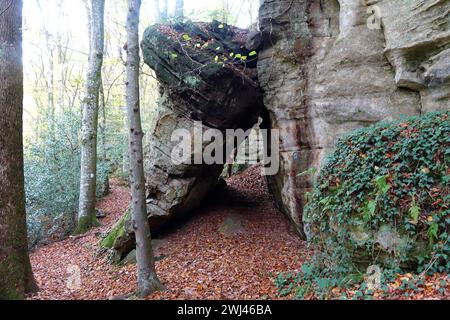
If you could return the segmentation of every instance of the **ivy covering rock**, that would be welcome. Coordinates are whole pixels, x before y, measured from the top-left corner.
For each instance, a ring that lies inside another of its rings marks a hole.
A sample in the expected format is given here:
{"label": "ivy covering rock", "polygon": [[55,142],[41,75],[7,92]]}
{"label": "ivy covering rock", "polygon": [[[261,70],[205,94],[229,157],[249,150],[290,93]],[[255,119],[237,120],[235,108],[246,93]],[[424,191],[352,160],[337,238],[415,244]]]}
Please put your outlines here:
{"label": "ivy covering rock", "polygon": [[338,142],[336,150],[328,159],[317,179],[315,189],[308,196],[309,204],[306,209],[304,220],[308,238],[320,251],[320,268],[322,275],[347,275],[353,271],[365,271],[369,265],[378,265],[392,270],[399,269],[421,272],[450,272],[450,246],[449,239],[450,217],[450,112],[441,112],[390,123],[384,123],[359,130],[343,138]]}

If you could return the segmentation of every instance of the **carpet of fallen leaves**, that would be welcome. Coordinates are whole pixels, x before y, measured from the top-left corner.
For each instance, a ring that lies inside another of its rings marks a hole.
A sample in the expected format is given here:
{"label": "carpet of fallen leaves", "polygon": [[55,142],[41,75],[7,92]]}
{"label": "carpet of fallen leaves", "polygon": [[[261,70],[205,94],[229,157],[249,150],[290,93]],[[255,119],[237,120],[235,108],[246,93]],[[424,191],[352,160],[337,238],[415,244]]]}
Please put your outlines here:
{"label": "carpet of fallen leaves", "polygon": [[[148,299],[277,299],[277,294],[273,279],[278,273],[299,270],[302,262],[310,255],[305,243],[300,240],[291,229],[287,218],[276,209],[268,193],[266,183],[260,174],[260,168],[255,167],[228,180],[228,186],[209,196],[206,204],[182,223],[168,231],[155,241],[157,254],[161,259],[155,264],[160,279],[168,289],[164,292],[152,294]],[[34,250],[31,255],[33,270],[40,289],[39,293],[28,298],[35,299],[124,299],[132,294],[135,289],[135,265],[130,265],[119,267],[108,264],[108,255],[99,249],[99,243],[102,237],[119,218],[129,205],[130,197],[128,188],[113,180],[111,193],[97,204],[98,209],[108,214],[101,222],[103,224],[83,237],[74,237]],[[74,271],[79,269],[81,273],[81,285],[78,289],[73,279]]]}
{"label": "carpet of fallen leaves", "polygon": [[345,295],[345,299],[351,299],[392,300],[450,300],[450,278],[447,274],[419,275],[409,273],[407,274],[397,274],[394,281],[388,284],[386,289],[382,290],[375,290],[369,294],[367,294],[367,289],[361,290],[361,286],[359,285],[347,289],[337,288],[332,289],[329,296],[329,299],[342,299],[343,295]]}
{"label": "carpet of fallen leaves", "polygon": [[[206,204],[192,215],[170,229],[154,241],[155,255],[159,257],[156,266],[159,277],[166,287],[166,291],[153,294],[147,299],[279,299],[273,277],[282,272],[297,272],[304,261],[310,258],[312,253],[291,229],[288,221],[275,207],[268,193],[266,182],[260,175],[260,168],[254,167],[227,180],[228,187],[217,191],[209,196]],[[99,202],[97,208],[107,214],[100,226],[81,237],[70,237],[62,241],[38,248],[31,253],[32,267],[41,291],[28,299],[85,300],[122,300],[133,297],[136,281],[134,265],[116,266],[108,263],[108,254],[99,248],[99,242],[115,222],[119,219],[130,203],[129,189],[119,181],[112,181],[111,193]],[[399,275],[394,282],[389,284],[387,292],[374,292],[373,299],[450,299],[450,278],[444,274],[423,277],[420,283],[412,288],[404,285],[419,277],[411,274]],[[359,288],[349,289],[333,289],[328,299],[340,299],[344,292],[348,300],[358,296]],[[80,287],[74,277],[79,269],[81,277]],[[284,299],[293,299],[292,294]]]}

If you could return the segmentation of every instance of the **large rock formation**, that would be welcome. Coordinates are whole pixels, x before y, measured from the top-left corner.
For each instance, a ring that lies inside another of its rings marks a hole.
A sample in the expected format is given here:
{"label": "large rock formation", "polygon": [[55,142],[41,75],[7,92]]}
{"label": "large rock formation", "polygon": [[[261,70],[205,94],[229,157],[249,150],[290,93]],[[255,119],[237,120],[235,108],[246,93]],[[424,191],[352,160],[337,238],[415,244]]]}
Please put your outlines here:
{"label": "large rock formation", "polygon": [[298,175],[314,167],[319,168],[325,155],[333,149],[337,138],[346,132],[384,120],[389,120],[435,110],[450,108],[450,39],[449,35],[450,19],[450,1],[394,0],[369,1],[353,0],[299,0],[291,1],[263,0],[260,9],[260,28],[264,47],[259,56],[258,67],[260,84],[264,92],[264,103],[270,114],[273,128],[281,131],[281,167],[278,175],[269,179],[272,191],[280,207],[292,220],[298,228],[299,233],[303,235],[302,214],[305,203],[304,194],[312,188],[312,178],[307,175]]}
{"label": "large rock formation", "polygon": [[[174,146],[170,134],[176,129],[194,130],[196,120],[203,121],[205,129],[250,128],[255,122],[264,104],[270,116],[270,126],[280,131],[281,166],[278,175],[268,177],[271,191],[280,207],[292,220],[300,235],[304,235],[302,215],[305,204],[305,193],[311,190],[313,180],[310,174],[302,174],[322,165],[325,155],[334,149],[337,138],[350,131],[384,120],[391,120],[441,109],[450,109],[450,0],[261,0],[260,17],[260,32],[250,33],[216,22],[209,24],[179,24],[172,26],[151,26],[145,33],[142,46],[146,63],[152,68],[161,84],[161,96],[151,131],[146,134],[151,137],[146,153],[146,165],[148,185],[148,210],[153,228],[198,206],[209,190],[214,187],[222,169],[221,165],[175,165],[170,158]],[[256,59],[241,60],[236,58],[254,56],[255,51],[259,52],[256,69]],[[125,244],[133,245],[129,232],[125,232]]]}
{"label": "large rock formation", "polygon": [[[263,106],[261,93],[257,79],[256,60],[255,54],[244,48],[248,32],[218,22],[197,24],[191,23],[180,23],[173,25],[156,25],[148,28],[145,32],[142,46],[145,62],[153,69],[160,84],[160,97],[151,128],[146,134],[150,139],[145,151],[145,166],[147,182],[147,206],[152,231],[156,231],[168,221],[172,221],[199,206],[206,195],[216,185],[223,170],[223,164],[190,164],[173,162],[172,152],[179,143],[178,139],[172,142],[174,130],[182,130],[194,140],[193,134],[197,130],[204,132],[211,129],[225,133],[225,129],[250,129],[257,122]],[[129,217],[125,217],[102,243],[107,247],[114,247],[123,256],[134,247],[134,239]],[[205,141],[190,155],[192,160],[202,153],[209,142]],[[202,121],[202,128],[197,124]]]}
{"label": "large rock formation", "polygon": [[148,187],[148,210],[155,228],[159,221],[188,212],[199,205],[206,194],[216,184],[224,165],[208,165],[174,164],[171,158],[172,151],[177,142],[170,141],[174,129],[186,129],[189,133],[194,131],[195,121],[203,121],[203,131],[215,129],[223,132],[227,129],[250,129],[257,121],[262,108],[262,97],[257,80],[256,61],[249,60],[245,63],[230,58],[231,54],[248,55],[250,51],[243,48],[247,35],[246,31],[216,22],[209,24],[177,24],[173,26],[159,25],[151,27],[146,30],[142,44],[145,62],[154,70],[161,85],[161,98],[156,113],[154,124],[151,131],[147,133],[151,137],[146,156],[146,171]]}

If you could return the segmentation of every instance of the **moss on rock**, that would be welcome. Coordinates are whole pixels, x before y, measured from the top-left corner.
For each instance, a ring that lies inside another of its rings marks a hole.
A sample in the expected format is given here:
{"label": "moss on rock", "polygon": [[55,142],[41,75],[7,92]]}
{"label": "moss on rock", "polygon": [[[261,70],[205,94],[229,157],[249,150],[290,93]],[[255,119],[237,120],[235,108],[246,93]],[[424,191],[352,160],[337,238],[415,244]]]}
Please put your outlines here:
{"label": "moss on rock", "polygon": [[126,226],[126,222],[130,220],[131,218],[131,210],[127,210],[123,216],[116,224],[108,234],[101,242],[101,246],[108,249],[113,249],[118,247],[118,243],[119,243],[121,239],[127,235]]}

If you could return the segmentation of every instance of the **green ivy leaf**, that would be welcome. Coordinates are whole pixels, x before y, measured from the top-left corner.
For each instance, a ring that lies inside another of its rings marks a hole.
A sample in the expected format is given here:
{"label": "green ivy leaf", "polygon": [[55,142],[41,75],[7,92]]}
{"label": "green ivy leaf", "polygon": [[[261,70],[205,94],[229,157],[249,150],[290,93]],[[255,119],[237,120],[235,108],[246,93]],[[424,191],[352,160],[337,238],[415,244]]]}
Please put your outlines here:
{"label": "green ivy leaf", "polygon": [[251,51],[249,54],[250,57],[257,55],[257,52],[255,51]]}
{"label": "green ivy leaf", "polygon": [[409,210],[409,214],[411,218],[411,220],[410,222],[415,225],[417,225],[420,213],[420,208],[417,204],[415,199],[413,196],[413,200],[411,206]]}
{"label": "green ivy leaf", "polygon": [[387,182],[387,176],[381,176],[376,178],[376,184],[379,190],[382,194],[386,194],[389,190],[390,189],[390,185]]}
{"label": "green ivy leaf", "polygon": [[377,201],[373,200],[366,202],[364,209],[364,221],[366,222],[370,221],[370,220],[375,214],[377,206]]}
{"label": "green ivy leaf", "polygon": [[438,240],[438,231],[439,227],[437,223],[435,222],[433,222],[430,226],[428,230],[428,237],[431,243],[434,243],[435,240]]}
{"label": "green ivy leaf", "polygon": [[298,177],[311,176],[312,176],[316,175],[318,171],[317,168],[313,167],[311,167],[311,168],[297,175]]}

